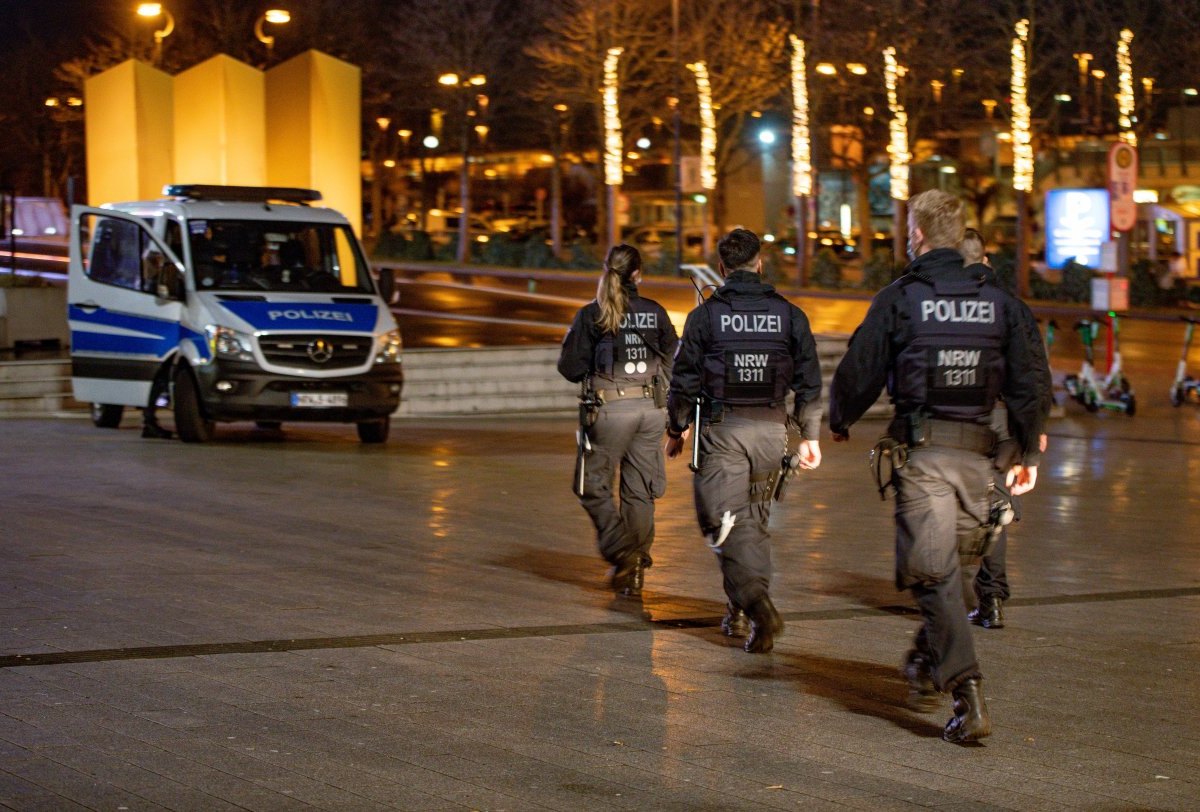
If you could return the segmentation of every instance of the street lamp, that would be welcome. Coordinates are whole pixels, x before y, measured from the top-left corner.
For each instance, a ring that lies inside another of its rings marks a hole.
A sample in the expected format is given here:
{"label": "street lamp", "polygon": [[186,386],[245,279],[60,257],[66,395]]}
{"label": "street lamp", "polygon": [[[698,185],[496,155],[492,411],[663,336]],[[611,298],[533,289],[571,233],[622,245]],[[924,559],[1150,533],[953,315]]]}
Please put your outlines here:
{"label": "street lamp", "polygon": [[272,8],[265,11],[257,20],[254,27],[254,32],[257,39],[267,47],[267,64],[271,62],[275,40],[274,36],[266,34],[264,30],[264,23],[270,23],[276,25],[287,24],[291,19],[290,12],[284,9]]}
{"label": "street lamp", "polygon": [[1180,131],[1180,152],[1181,174],[1186,177],[1188,173],[1187,141],[1188,137],[1188,99],[1200,95],[1200,91],[1195,88],[1189,87],[1181,90]]}
{"label": "street lamp", "polygon": [[1072,55],[1077,61],[1079,76],[1080,121],[1085,127],[1089,121],[1088,100],[1089,96],[1088,89],[1088,65],[1094,58],[1093,54],[1085,52],[1077,52]]}
{"label": "street lamp", "polygon": [[[466,92],[462,93],[462,114],[463,122],[461,148],[460,189],[460,213],[458,242],[456,250],[456,261],[464,264],[469,258],[470,184],[470,173],[469,169],[470,153],[471,121],[476,112],[471,108],[472,98],[469,91],[486,85],[486,78],[483,74],[462,75],[452,72],[440,74],[437,82],[444,87]],[[487,97],[479,94],[474,100],[481,109],[486,109]]]}
{"label": "street lamp", "polygon": [[553,104],[554,118],[551,134],[552,162],[550,198],[550,231],[552,251],[557,258],[563,250],[562,240],[562,154],[567,142],[570,108],[564,103]]}
{"label": "street lamp", "polygon": [[159,2],[145,2],[139,4],[136,9],[136,13],[140,16],[148,18],[165,17],[164,28],[154,31],[155,47],[154,65],[159,65],[162,57],[163,40],[174,32],[175,22],[173,16]]}
{"label": "street lamp", "polygon": [[1095,106],[1093,120],[1097,133],[1101,132],[1102,122],[1103,86],[1104,80],[1107,74],[1104,70],[1098,69],[1093,69],[1090,74],[1095,80]]}

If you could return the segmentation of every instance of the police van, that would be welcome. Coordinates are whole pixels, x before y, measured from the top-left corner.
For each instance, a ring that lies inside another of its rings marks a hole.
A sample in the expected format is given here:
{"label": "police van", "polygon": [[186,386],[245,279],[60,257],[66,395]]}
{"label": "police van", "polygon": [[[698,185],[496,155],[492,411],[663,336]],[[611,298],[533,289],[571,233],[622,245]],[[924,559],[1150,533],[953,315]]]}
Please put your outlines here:
{"label": "police van", "polygon": [[160,200],[72,207],[68,299],[74,398],[93,404],[92,419],[98,427],[116,428],[126,407],[171,406],[180,438],[189,443],[211,440],[216,422],[251,420],[264,427],[277,427],[284,421],[355,422],[362,443],[384,443],[402,391],[401,336],[387,303],[394,292],[388,274],[376,285],[361,247],[344,215],[313,204],[322,198],[317,191],[295,188],[171,185]]}

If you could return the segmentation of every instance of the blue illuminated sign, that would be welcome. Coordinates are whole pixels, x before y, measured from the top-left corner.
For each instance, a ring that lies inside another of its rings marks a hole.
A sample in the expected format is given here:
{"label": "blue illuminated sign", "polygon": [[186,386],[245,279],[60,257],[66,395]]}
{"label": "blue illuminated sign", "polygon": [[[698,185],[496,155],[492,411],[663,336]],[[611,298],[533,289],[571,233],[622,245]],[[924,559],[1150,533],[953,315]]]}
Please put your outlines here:
{"label": "blue illuminated sign", "polygon": [[1106,189],[1056,189],[1047,192],[1045,207],[1046,239],[1046,261],[1049,268],[1060,269],[1070,261],[1096,269],[1100,267],[1102,243],[1110,239],[1110,213],[1109,194]]}

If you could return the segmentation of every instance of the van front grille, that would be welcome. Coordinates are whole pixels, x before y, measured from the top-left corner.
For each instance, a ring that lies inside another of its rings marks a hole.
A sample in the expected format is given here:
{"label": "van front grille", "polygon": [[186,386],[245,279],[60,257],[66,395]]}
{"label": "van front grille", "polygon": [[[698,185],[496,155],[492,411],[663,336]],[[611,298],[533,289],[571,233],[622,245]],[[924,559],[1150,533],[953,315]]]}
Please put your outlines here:
{"label": "van front grille", "polygon": [[342,369],[361,366],[367,362],[373,346],[373,339],[369,336],[351,336],[336,334],[290,334],[286,335],[260,335],[258,341],[266,362],[276,365],[318,370]]}

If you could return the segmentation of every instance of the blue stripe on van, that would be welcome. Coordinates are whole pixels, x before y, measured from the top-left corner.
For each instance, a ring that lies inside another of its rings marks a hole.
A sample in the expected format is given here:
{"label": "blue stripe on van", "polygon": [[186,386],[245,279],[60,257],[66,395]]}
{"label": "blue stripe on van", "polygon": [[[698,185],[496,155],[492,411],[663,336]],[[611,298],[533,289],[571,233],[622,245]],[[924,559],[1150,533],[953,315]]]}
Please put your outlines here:
{"label": "blue stripe on van", "polygon": [[374,304],[334,304],[307,302],[273,302],[221,300],[219,304],[258,330],[339,331],[373,333],[378,317],[378,307]]}
{"label": "blue stripe on van", "polygon": [[178,322],[125,313],[118,313],[101,308],[90,312],[71,304],[68,309],[69,321],[105,327],[112,327],[139,333],[143,335],[126,335],[110,333],[98,330],[71,329],[71,342],[73,351],[84,352],[101,352],[164,358],[178,346],[181,340],[193,340],[202,356],[207,356],[207,345],[203,335],[181,326]]}

